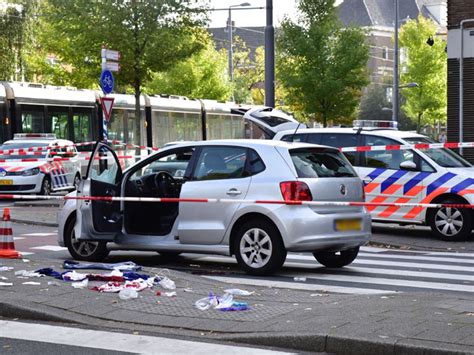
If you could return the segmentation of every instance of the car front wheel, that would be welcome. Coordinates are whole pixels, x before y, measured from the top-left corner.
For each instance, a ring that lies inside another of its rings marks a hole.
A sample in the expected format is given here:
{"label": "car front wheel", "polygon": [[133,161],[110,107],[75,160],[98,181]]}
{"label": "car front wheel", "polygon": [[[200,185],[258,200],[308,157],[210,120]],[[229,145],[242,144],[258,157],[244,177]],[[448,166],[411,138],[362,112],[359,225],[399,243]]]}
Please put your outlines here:
{"label": "car front wheel", "polygon": [[234,242],[234,251],[238,263],[248,274],[257,275],[268,275],[281,268],[286,258],[287,253],[282,241],[281,236],[277,228],[269,222],[264,220],[253,220],[245,223],[238,228]]}
{"label": "car front wheel", "polygon": [[339,268],[350,264],[354,261],[357,256],[359,251],[359,247],[357,247],[346,250],[332,252],[324,251],[317,252],[313,252],[313,255],[318,262],[327,267],[335,268]]}
{"label": "car front wheel", "polygon": [[76,239],[74,228],[76,220],[75,216],[69,220],[65,227],[64,232],[64,242],[70,254],[74,259],[88,261],[100,261],[107,257],[109,251],[106,246],[106,242],[80,241]]}
{"label": "car front wheel", "polygon": [[[471,234],[473,225],[472,220],[472,211],[464,208],[444,207],[443,207],[429,211],[428,222],[434,234],[441,239],[447,241],[458,241],[467,239]],[[461,202],[454,200],[446,200],[442,203],[449,204],[458,204]]]}
{"label": "car front wheel", "polygon": [[43,179],[41,186],[40,195],[44,195],[47,196],[51,194],[51,183],[49,177],[45,176]]}

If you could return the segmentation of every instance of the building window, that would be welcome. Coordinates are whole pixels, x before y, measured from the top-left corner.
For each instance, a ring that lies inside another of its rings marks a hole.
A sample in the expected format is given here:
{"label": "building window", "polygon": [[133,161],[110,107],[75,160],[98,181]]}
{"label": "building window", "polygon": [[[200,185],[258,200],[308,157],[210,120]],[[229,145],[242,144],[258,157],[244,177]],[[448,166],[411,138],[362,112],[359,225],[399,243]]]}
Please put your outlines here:
{"label": "building window", "polygon": [[386,46],[385,45],[382,49],[382,58],[386,60],[388,59],[388,47]]}

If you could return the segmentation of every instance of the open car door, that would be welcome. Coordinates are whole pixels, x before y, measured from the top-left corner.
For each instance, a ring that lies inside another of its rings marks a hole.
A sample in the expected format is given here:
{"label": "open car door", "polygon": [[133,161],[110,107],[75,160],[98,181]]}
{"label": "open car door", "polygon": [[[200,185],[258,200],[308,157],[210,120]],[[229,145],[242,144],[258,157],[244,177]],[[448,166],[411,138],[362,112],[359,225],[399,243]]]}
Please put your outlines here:
{"label": "open car door", "polygon": [[249,138],[259,138],[272,139],[274,135],[278,132],[286,130],[295,130],[298,128],[306,128],[306,125],[300,123],[291,116],[282,111],[269,107],[261,106],[248,109],[244,108],[240,108],[232,109],[231,112],[235,114],[241,114],[245,120],[250,121],[263,131],[264,136],[260,137],[253,136]]}
{"label": "open car door", "polygon": [[[113,241],[117,233],[121,231],[123,220],[120,208],[120,202],[115,202],[90,199],[79,200],[77,202],[77,222],[75,228],[75,234],[82,240]],[[88,166],[86,177],[83,181],[78,192],[78,196],[105,197],[109,197],[120,196],[122,173],[121,166],[116,155],[110,147],[104,144],[99,142],[96,146]]]}

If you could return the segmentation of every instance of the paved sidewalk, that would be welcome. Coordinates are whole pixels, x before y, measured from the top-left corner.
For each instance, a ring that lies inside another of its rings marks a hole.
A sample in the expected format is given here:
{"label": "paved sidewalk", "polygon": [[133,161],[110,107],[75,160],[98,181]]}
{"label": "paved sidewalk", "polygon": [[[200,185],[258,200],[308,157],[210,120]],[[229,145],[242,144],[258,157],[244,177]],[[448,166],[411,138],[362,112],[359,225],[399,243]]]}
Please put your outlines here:
{"label": "paved sidewalk", "polygon": [[[474,354],[474,304],[470,296],[426,293],[413,293],[378,295],[346,295],[257,287],[247,290],[256,292],[252,295],[236,297],[238,301],[248,302],[251,308],[247,311],[223,312],[212,309],[205,311],[198,310],[194,305],[195,301],[208,295],[210,291],[222,295],[225,289],[239,286],[218,282],[205,277],[170,270],[170,278],[176,282],[177,297],[156,296],[156,291],[167,291],[157,287],[140,292],[138,299],[120,300],[117,294],[107,294],[85,289],[74,289],[69,283],[60,281],[60,286],[48,285],[48,281],[55,281],[50,277],[22,279],[14,276],[16,270],[34,270],[45,267],[51,267],[58,271],[63,271],[61,265],[50,261],[29,261],[0,259],[0,264],[14,267],[14,271],[2,271],[0,275],[7,277],[3,282],[14,282],[12,287],[0,287],[0,316],[8,318],[33,319],[66,322],[91,326],[130,330],[143,333],[179,336],[192,336],[206,340],[218,339],[258,345],[266,345],[304,351],[361,354]],[[163,271],[155,268],[146,268],[140,272],[152,275]],[[41,285],[26,285],[22,283],[31,281]],[[90,270],[94,273],[107,272],[100,270]],[[101,283],[91,282],[90,287]]]}

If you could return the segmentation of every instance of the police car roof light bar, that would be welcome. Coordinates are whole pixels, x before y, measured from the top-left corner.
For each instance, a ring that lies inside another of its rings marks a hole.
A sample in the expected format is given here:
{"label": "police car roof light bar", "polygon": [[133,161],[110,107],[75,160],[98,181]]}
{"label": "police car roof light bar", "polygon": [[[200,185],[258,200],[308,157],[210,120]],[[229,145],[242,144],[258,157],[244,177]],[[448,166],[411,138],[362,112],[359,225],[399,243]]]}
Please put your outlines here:
{"label": "police car roof light bar", "polygon": [[369,129],[373,130],[378,129],[383,129],[398,130],[398,122],[392,121],[367,120],[354,120],[353,123],[353,128],[356,129]]}
{"label": "police car roof light bar", "polygon": [[53,133],[18,133],[14,134],[14,139],[56,139],[56,135]]}

